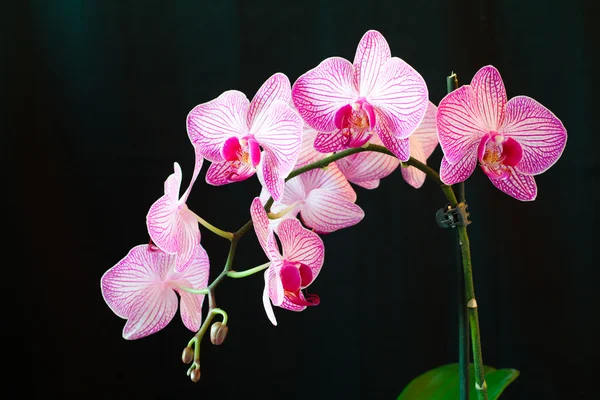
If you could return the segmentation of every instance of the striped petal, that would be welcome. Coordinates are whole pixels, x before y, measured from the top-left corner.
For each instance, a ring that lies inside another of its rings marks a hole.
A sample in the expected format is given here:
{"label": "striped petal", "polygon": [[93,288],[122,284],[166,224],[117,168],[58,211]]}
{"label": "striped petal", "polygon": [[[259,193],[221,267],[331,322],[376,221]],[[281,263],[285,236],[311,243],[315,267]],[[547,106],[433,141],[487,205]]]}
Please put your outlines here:
{"label": "striped petal", "polygon": [[[316,278],[319,273],[324,261],[324,245],[322,240],[319,235],[303,227],[301,223],[296,219],[286,219],[279,225],[278,234],[282,247],[284,259],[293,262],[297,262],[308,266],[312,272],[312,281]],[[310,284],[309,282],[305,287]]]}
{"label": "striped petal", "polygon": [[285,178],[280,172],[277,160],[272,153],[263,152],[262,162],[259,168],[262,168],[261,172],[262,182],[261,182],[268,191],[275,201],[281,201],[284,192],[285,182]]}
{"label": "striped petal", "polygon": [[293,169],[299,155],[302,138],[303,122],[299,114],[287,104],[280,101],[275,101],[268,109],[256,115],[250,133],[254,135],[256,140],[263,148],[265,153],[271,154],[276,163],[278,172],[281,178],[285,178]]}
{"label": "striped petal", "polygon": [[202,246],[198,245],[191,259],[184,272],[171,274],[170,278],[173,282],[174,289],[180,294],[180,312],[182,320],[185,326],[192,331],[198,331],[201,325],[202,319],[202,306],[205,295],[195,294],[179,289],[182,287],[197,289],[202,289],[207,287],[208,283],[210,266],[208,255]]}
{"label": "striped petal", "polygon": [[341,172],[336,163],[332,163],[324,168],[314,169],[305,173],[294,179],[290,180],[299,179],[304,189],[304,193],[308,194],[313,190],[318,189],[322,189],[340,194],[345,199],[351,202],[355,202],[357,198],[356,193],[342,172]]}
{"label": "striped petal", "polygon": [[410,137],[413,138],[421,145],[425,159],[429,158],[439,143],[438,138],[436,121],[437,107],[431,102],[429,102],[425,115],[420,125]]}
{"label": "striped petal", "polygon": [[393,136],[400,138],[405,138],[412,134],[422,121],[428,106],[428,90],[425,82],[421,75],[408,64],[396,56],[387,61],[382,68],[376,83],[367,100],[386,120]]}
{"label": "striped petal", "polygon": [[258,197],[256,197],[251,204],[250,212],[255,232],[258,240],[268,258],[273,262],[281,259],[273,233],[269,226],[269,220],[263,205]]}
{"label": "striped petal", "polygon": [[344,135],[343,130],[337,130],[327,133],[319,132],[316,137],[314,143],[314,147],[318,152],[323,153],[331,153],[346,149],[348,142],[348,137]]}
{"label": "striped petal", "polygon": [[[168,178],[165,187],[166,193],[151,206],[147,215],[146,220],[148,232],[154,244],[163,251],[170,254],[177,254],[177,267],[181,268],[188,262],[191,257],[195,247],[200,241],[200,231],[195,216],[190,212],[185,203],[178,201],[174,202],[174,186],[178,189],[181,181],[181,170],[178,164],[175,162],[175,173]],[[185,195],[186,198],[197,176],[202,163],[200,161],[195,169],[193,178]]]}
{"label": "striped petal", "polygon": [[133,340],[148,336],[164,328],[173,318],[177,310],[177,297],[171,288],[166,287],[164,288],[148,288],[141,293],[138,299],[139,303],[136,305],[139,311],[129,318],[123,330],[123,338],[129,340]]}
{"label": "striped petal", "polygon": [[219,162],[224,161],[221,151],[223,143],[229,138],[233,136],[244,136],[248,133],[247,114],[249,105],[249,101],[243,93],[233,90],[225,92],[215,99],[206,103],[201,104],[193,108],[188,115],[187,120],[187,129],[188,135],[192,143],[203,157],[213,162]]}
{"label": "striped petal", "polygon": [[370,30],[363,35],[358,45],[353,64],[354,68],[354,80],[359,89],[360,97],[365,97],[370,94],[376,84],[382,67],[391,57],[391,51],[387,42],[381,33],[374,30]]}
{"label": "striped petal", "polygon": [[179,222],[176,233],[177,251],[176,264],[175,268],[178,272],[184,270],[188,265],[195,251],[200,245],[201,235],[196,217],[185,204],[180,213]]}
{"label": "striped petal", "polygon": [[401,161],[407,161],[410,157],[410,151],[408,138],[403,139],[393,136],[388,128],[388,124],[380,120],[376,128],[377,133],[381,141],[385,147],[389,150]]}
{"label": "striped petal", "polygon": [[245,163],[224,161],[226,162],[213,162],[208,169],[206,176],[206,182],[211,185],[218,186],[229,184],[229,183],[242,181],[254,175],[256,169],[251,165]]}
{"label": "striped petal", "polygon": [[252,126],[254,120],[257,115],[263,112],[276,100],[282,101],[287,104],[291,104],[291,85],[287,76],[282,73],[276,73],[269,78],[259,89],[250,103],[247,116],[247,125]]}
{"label": "striped petal", "polygon": [[[435,119],[437,108],[433,103],[429,102],[426,114],[418,128],[409,138],[410,150],[410,156],[427,165],[427,160],[435,149],[438,143],[438,138]],[[426,174],[414,167],[410,166],[401,170],[403,177],[407,183],[416,188],[420,188],[423,184],[426,178]]]}
{"label": "striped petal", "polygon": [[[300,212],[303,222],[309,227],[320,233],[328,233],[355,225],[363,219],[364,215],[364,211],[357,205],[352,202],[347,200],[343,195],[323,189],[315,189],[310,192]],[[281,232],[281,224],[278,231]]]}
{"label": "striped petal", "polygon": [[526,175],[519,172],[513,167],[508,167],[510,173],[506,179],[490,179],[491,182],[499,189],[503,192],[521,201],[534,201],[537,195],[537,186],[534,177],[530,175]]}
{"label": "striped petal", "polygon": [[[379,186],[379,181],[393,172],[399,166],[400,162],[397,158],[378,152],[368,151],[354,154],[336,161],[336,164],[347,180],[351,182],[367,189],[373,189]],[[379,136],[375,135],[371,139],[371,144],[382,144]]]}
{"label": "striped petal", "polygon": [[306,123],[313,128],[321,132],[331,132],[335,130],[335,115],[340,108],[355,101],[359,96],[353,80],[353,65],[348,61],[339,57],[332,57],[321,62],[318,66],[299,77],[292,87],[292,99],[296,108]]}
{"label": "striped petal", "polygon": [[[405,181],[409,184],[415,188],[420,188],[423,184],[426,178],[426,174],[420,170],[412,166],[408,166],[407,168],[401,168],[402,175]],[[410,148],[410,153],[412,157],[421,162],[426,163],[426,158],[424,154],[423,148],[414,135],[409,138]]]}
{"label": "striped petal", "polygon": [[463,159],[454,164],[450,164],[444,156],[442,159],[440,170],[440,178],[444,184],[449,185],[464,181],[473,173],[477,164],[477,156],[475,152],[465,154]]}
{"label": "striped petal", "polygon": [[325,157],[329,154],[327,154],[320,152],[315,149],[315,140],[317,136],[318,132],[307,124],[304,124],[303,128],[302,137],[302,141],[298,159],[294,168],[298,168],[303,166],[317,161]]}
{"label": "striped petal", "polygon": [[503,121],[504,117],[507,98],[505,87],[499,72],[495,67],[489,65],[480,69],[473,77],[471,82],[471,86],[476,96],[476,109],[479,117],[488,131],[497,132]]}
{"label": "striped petal", "polygon": [[174,267],[175,257],[159,250],[153,250],[147,244],[136,246],[121,260],[101,277],[101,289],[104,300],[114,313],[121,318],[128,319],[123,331],[123,338],[130,340],[137,339],[154,333],[165,327],[172,320],[177,308],[177,297],[169,286],[163,284],[169,272]]}
{"label": "striped petal", "polygon": [[504,135],[511,137],[518,141],[523,151],[523,157],[515,169],[523,174],[532,175],[541,174],[550,168],[560,157],[566,145],[567,137],[567,132],[561,121],[549,110],[534,99],[524,96],[517,96],[508,101],[506,108],[506,118],[501,131]]}
{"label": "striped petal", "polygon": [[186,190],[179,200],[179,204],[182,204],[186,202],[189,196],[189,195],[203,165],[204,160],[197,148],[194,148],[195,152],[195,164],[193,174],[187,189]]}
{"label": "striped petal", "polygon": [[489,133],[485,120],[479,117],[476,95],[471,86],[465,85],[450,93],[443,98],[439,104],[436,119],[438,133],[438,137],[444,156],[449,163],[453,164],[458,162],[464,158],[467,152],[476,152],[477,146],[483,136]]}

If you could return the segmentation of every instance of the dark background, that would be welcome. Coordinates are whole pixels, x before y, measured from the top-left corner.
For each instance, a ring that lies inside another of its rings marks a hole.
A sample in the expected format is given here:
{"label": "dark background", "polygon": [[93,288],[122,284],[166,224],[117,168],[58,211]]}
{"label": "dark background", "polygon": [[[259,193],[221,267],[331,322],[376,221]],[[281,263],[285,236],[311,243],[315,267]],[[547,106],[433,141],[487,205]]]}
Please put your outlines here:
{"label": "dark background", "polygon": [[[435,104],[445,95],[445,76],[454,70],[465,85],[479,68],[491,63],[501,71],[509,97],[525,94],[537,99],[561,118],[570,136],[560,162],[537,179],[539,193],[536,202],[521,203],[496,190],[479,170],[467,181],[467,195],[474,223],[469,227],[485,363],[499,368],[514,367],[522,373],[502,397],[508,399],[576,399],[593,397],[597,364],[596,227],[598,223],[595,193],[599,173],[597,113],[598,72],[597,5],[580,1],[299,1],[72,1],[20,1],[5,8],[2,38],[2,96],[10,96],[9,126],[2,135],[9,146],[16,141],[18,161],[7,171],[17,170],[16,200],[17,232],[25,290],[17,298],[24,310],[25,321],[6,331],[25,340],[27,365],[15,373],[33,378],[22,392],[32,396],[136,398],[239,398],[394,399],[411,379],[433,367],[456,361],[456,270],[453,232],[437,228],[433,214],[446,202],[440,190],[429,181],[418,191],[406,185],[399,171],[383,181],[378,190],[355,189],[366,217],[359,225],[324,237],[327,262],[311,290],[321,295],[321,305],[298,314],[276,309],[279,327],[270,325],[261,303],[262,275],[224,282],[217,291],[218,304],[230,314],[230,335],[220,348],[204,340],[202,347],[202,380],[192,385],[179,358],[190,336],[178,314],[166,329],[140,341],[126,341],[120,336],[124,323],[102,301],[99,278],[135,245],[149,242],[144,222],[148,208],[162,193],[163,183],[176,160],[183,167],[185,188],[192,170],[194,153],[185,131],[185,117],[191,109],[229,89],[239,89],[251,97],[268,76],[281,70],[292,81],[327,57],[337,55],[352,60],[359,40],[368,29],[378,29],[387,39],[394,55],[404,59],[424,76]],[[203,182],[207,162],[188,201],[190,208],[221,228],[235,230],[249,218],[249,204],[260,188],[256,178],[226,187],[212,187]],[[240,243],[235,265],[240,270],[266,261],[252,233]],[[204,230],[202,242],[211,257],[213,278],[222,269],[228,242]],[[441,154],[439,147],[429,161],[437,170]]]}

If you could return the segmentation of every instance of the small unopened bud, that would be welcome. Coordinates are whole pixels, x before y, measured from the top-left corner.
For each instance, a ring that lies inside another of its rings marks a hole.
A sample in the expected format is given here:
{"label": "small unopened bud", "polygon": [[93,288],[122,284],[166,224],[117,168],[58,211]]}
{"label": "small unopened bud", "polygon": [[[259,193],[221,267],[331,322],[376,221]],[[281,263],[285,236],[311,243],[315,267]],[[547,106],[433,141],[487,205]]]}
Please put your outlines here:
{"label": "small unopened bud", "polygon": [[182,358],[183,363],[188,364],[190,364],[193,360],[194,356],[194,352],[192,348],[191,347],[187,347],[183,349]]}
{"label": "small unopened bud", "polygon": [[224,341],[226,338],[228,331],[228,326],[224,325],[220,322],[215,322],[211,327],[210,337],[211,341],[214,345],[221,345]]}
{"label": "small unopened bud", "polygon": [[201,376],[200,369],[198,368],[196,368],[191,372],[190,377],[191,381],[195,383],[199,381]]}

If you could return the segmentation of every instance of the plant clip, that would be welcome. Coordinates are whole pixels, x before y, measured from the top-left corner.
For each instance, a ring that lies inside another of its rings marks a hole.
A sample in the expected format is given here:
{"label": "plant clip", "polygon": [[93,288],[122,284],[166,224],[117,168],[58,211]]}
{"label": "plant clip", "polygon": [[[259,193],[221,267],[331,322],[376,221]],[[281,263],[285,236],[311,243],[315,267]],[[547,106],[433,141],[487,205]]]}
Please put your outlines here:
{"label": "plant clip", "polygon": [[457,206],[453,208],[449,203],[443,208],[439,209],[436,213],[436,220],[438,224],[441,228],[453,228],[459,226],[466,226],[471,223],[470,214],[468,211],[468,205],[463,202],[459,202]]}

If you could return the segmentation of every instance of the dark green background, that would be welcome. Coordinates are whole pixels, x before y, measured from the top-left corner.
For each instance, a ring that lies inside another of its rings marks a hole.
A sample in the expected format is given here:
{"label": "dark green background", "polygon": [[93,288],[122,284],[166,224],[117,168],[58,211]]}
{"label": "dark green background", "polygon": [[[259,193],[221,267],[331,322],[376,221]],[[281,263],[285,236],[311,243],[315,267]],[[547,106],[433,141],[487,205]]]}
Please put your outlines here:
{"label": "dark green background", "polygon": [[[387,39],[393,52],[417,69],[428,83],[431,99],[436,105],[446,92],[445,76],[454,70],[465,84],[480,67],[491,63],[501,71],[509,96],[528,94],[549,108],[564,122],[569,134],[566,150],[555,167],[537,178],[539,193],[535,203],[521,203],[496,190],[478,169],[466,185],[473,221],[470,231],[485,362],[498,368],[513,367],[522,374],[505,393],[505,399],[579,399],[594,393],[597,379],[596,278],[598,151],[598,118],[597,5],[580,1],[271,1],[72,1],[17,1],[3,16],[2,96],[10,96],[6,141],[16,140],[18,161],[8,170],[17,169],[18,254],[25,278],[25,291],[16,297],[25,310],[24,324],[14,323],[14,335],[26,334],[26,365],[15,374],[34,378],[23,390],[32,396],[142,398],[393,399],[412,378],[435,366],[456,361],[456,283],[454,235],[435,226],[434,212],[445,203],[441,191],[429,181],[420,191],[410,188],[396,172],[372,192],[358,188],[358,202],[367,215],[360,225],[324,237],[327,262],[311,290],[321,296],[322,304],[299,314],[276,309],[279,326],[274,328],[266,318],[261,301],[263,282],[261,275],[225,283],[217,289],[218,304],[230,313],[230,335],[220,348],[203,341],[201,383],[190,383],[179,355],[191,336],[177,316],[163,332],[132,343],[121,339],[122,321],[102,301],[98,279],[135,245],[148,242],[144,219],[149,207],[162,193],[162,186],[175,160],[182,165],[186,186],[193,166],[193,150],[185,133],[185,116],[196,105],[214,98],[227,89],[238,89],[251,96],[268,76],[280,70],[292,81],[327,57],[337,55],[352,60],[359,38],[369,29],[378,29]],[[223,229],[236,229],[248,219],[249,204],[260,188],[256,179],[220,188],[204,184],[204,168],[188,202],[189,207]],[[235,266],[241,270],[266,261],[252,234],[241,242]],[[202,241],[211,258],[213,277],[219,272],[227,251],[227,242],[205,231]],[[429,161],[437,170],[441,154],[439,148]]]}

